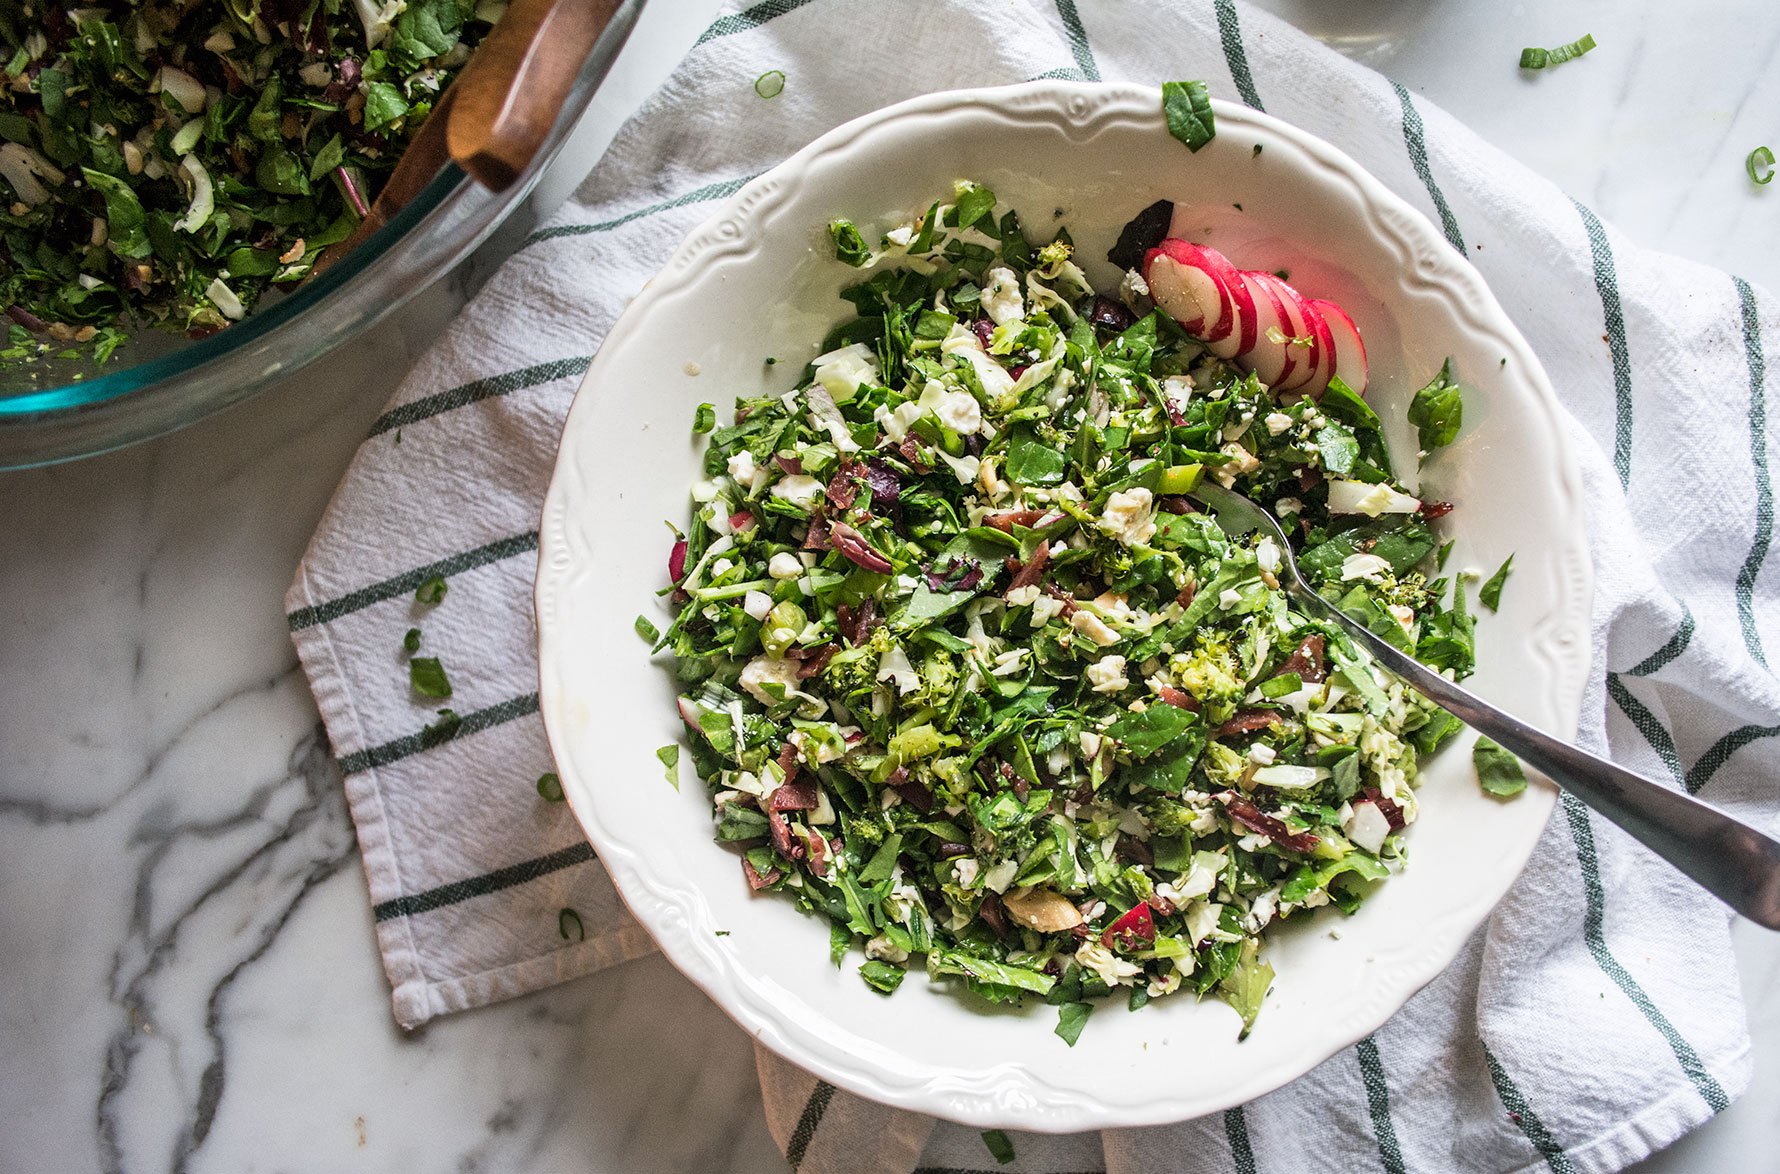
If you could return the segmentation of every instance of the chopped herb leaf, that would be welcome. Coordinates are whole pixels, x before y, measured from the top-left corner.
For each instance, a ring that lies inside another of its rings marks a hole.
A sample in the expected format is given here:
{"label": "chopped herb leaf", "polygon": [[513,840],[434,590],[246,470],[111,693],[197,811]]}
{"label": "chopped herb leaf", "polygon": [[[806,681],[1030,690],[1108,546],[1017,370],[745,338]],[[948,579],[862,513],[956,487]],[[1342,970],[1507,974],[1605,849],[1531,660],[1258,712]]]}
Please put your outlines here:
{"label": "chopped herb leaf", "polygon": [[906,969],[878,960],[869,960],[859,967],[859,973],[867,985],[884,994],[893,993],[907,975]]}
{"label": "chopped herb leaf", "polygon": [[559,776],[556,772],[547,772],[539,776],[536,785],[537,794],[547,802],[562,802],[565,798]]}
{"label": "chopped herb leaf", "polygon": [[1072,1047],[1077,1042],[1087,1021],[1094,1009],[1093,1004],[1085,1002],[1073,1001],[1059,1004],[1059,1020],[1054,1033]]}
{"label": "chopped herb leaf", "polygon": [[1449,359],[1434,379],[1415,393],[1407,413],[1408,421],[1417,427],[1421,449],[1429,451],[1449,445],[1456,439],[1462,425],[1462,389],[1451,381]]}
{"label": "chopped herb leaf", "polygon": [[452,689],[444,669],[437,658],[415,656],[409,662],[411,685],[415,693],[427,698],[444,699],[451,697]]}
{"label": "chopped herb leaf", "polygon": [[1500,598],[1503,587],[1510,572],[1514,556],[1511,554],[1498,569],[1484,584],[1480,590],[1479,601],[1493,612],[1499,610]]}
{"label": "chopped herb leaf", "polygon": [[1511,797],[1525,790],[1527,783],[1521,764],[1514,755],[1489,738],[1479,735],[1473,750],[1473,760],[1482,790],[1499,797]]}
{"label": "chopped herb leaf", "polygon": [[999,1164],[1007,1164],[1015,1160],[1015,1152],[1012,1143],[1005,1132],[1001,1130],[982,1131],[981,1137],[989,1152]]}
{"label": "chopped herb leaf", "polygon": [[448,591],[446,580],[442,576],[434,575],[422,582],[415,591],[415,600],[420,603],[428,605],[435,605],[443,601]]}
{"label": "chopped herb leaf", "polygon": [[1214,115],[1206,85],[1200,79],[1181,82],[1164,82],[1162,88],[1164,113],[1170,134],[1196,153],[1215,137]]}
{"label": "chopped herb leaf", "polygon": [[462,718],[449,708],[437,710],[437,720],[424,727],[421,733],[421,742],[423,746],[428,747],[450,740],[456,736],[462,724]]}
{"label": "chopped herb leaf", "polygon": [[679,760],[680,746],[676,743],[663,746],[656,751],[656,755],[663,765],[666,779],[677,791],[679,787]]}

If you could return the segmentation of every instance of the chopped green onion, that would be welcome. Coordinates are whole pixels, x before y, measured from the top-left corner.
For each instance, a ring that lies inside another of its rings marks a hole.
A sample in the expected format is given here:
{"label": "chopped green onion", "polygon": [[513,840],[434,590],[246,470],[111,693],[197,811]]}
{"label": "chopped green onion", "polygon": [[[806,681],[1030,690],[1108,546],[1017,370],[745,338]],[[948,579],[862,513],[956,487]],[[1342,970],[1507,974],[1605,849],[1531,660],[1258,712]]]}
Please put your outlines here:
{"label": "chopped green onion", "polygon": [[638,615],[634,623],[635,631],[644,641],[653,645],[659,638],[659,630],[646,616]]}
{"label": "chopped green onion", "polygon": [[1165,82],[1162,87],[1164,115],[1170,134],[1195,153],[1215,138],[1215,121],[1206,84],[1198,79],[1181,82]]}
{"label": "chopped green onion", "polygon": [[838,219],[829,224],[829,231],[834,244],[837,259],[853,267],[863,267],[870,258],[870,253],[858,228],[850,220]]}
{"label": "chopped green onion", "polygon": [[1746,169],[1752,182],[1763,186],[1774,179],[1775,153],[1765,145],[1753,149],[1746,160]]}
{"label": "chopped green onion", "polygon": [[1538,70],[1564,63],[1582,55],[1595,48],[1597,44],[1589,33],[1576,40],[1549,50],[1533,47],[1523,49],[1519,63],[1521,69]]}
{"label": "chopped green onion", "polygon": [[754,89],[758,96],[764,99],[771,99],[777,97],[783,90],[785,86],[786,76],[782,70],[771,70],[760,75],[754,82]]}
{"label": "chopped green onion", "polygon": [[1015,1160],[1014,1148],[1006,1133],[1001,1130],[988,1130],[981,1134],[982,1139],[988,1150],[998,1163],[1004,1165]]}
{"label": "chopped green onion", "polygon": [[707,434],[715,427],[716,415],[714,405],[707,402],[699,405],[695,413],[693,428],[695,434]]}
{"label": "chopped green onion", "polygon": [[417,628],[409,628],[403,639],[403,646],[405,651],[411,654],[417,651],[421,644],[421,630]]}
{"label": "chopped green onion", "polygon": [[562,802],[565,798],[559,776],[556,772],[547,772],[539,776],[536,785],[537,792],[541,798],[548,802]]}
{"label": "chopped green onion", "polygon": [[563,908],[559,914],[559,934],[565,941],[570,939],[572,926],[577,940],[585,942],[586,938],[585,926],[579,914],[572,908]]}
{"label": "chopped green onion", "polygon": [[435,605],[441,602],[445,598],[448,588],[446,581],[442,576],[434,575],[423,581],[416,590],[415,600],[420,603],[430,605]]}

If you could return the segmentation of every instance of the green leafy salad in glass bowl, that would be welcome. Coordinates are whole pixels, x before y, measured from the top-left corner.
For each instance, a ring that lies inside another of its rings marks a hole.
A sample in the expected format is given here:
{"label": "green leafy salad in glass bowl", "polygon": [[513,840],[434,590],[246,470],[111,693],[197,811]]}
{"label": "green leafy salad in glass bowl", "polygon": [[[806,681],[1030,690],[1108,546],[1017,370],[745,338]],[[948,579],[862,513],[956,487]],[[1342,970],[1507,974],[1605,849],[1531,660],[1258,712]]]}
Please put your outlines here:
{"label": "green leafy salad in glass bowl", "polygon": [[[1269,539],[1230,538],[1187,495],[1206,477],[1247,494],[1283,518],[1304,572],[1326,597],[1426,663],[1463,677],[1474,665],[1466,576],[1438,577],[1446,553],[1433,522],[1452,507],[1421,500],[1394,476],[1379,417],[1364,400],[1364,347],[1339,307],[1302,298],[1277,275],[1243,274],[1210,249],[1166,239],[1167,209],[1139,216],[1113,253],[1128,273],[1117,291],[1096,292],[1076,263],[1066,229],[1039,243],[986,187],[961,181],[952,196],[871,244],[849,221],[829,225],[837,258],[870,274],[843,292],[855,315],[835,328],[792,392],[739,397],[729,423],[703,404],[693,428],[709,437],[691,519],[669,554],[671,625],[638,624],[675,661],[690,759],[712,795],[717,839],[737,851],[747,885],[781,894],[830,922],[833,961],[863,949],[862,981],[890,994],[915,967],[993,1003],[1038,999],[1061,1007],[1057,1033],[1073,1044],[1099,996],[1121,993],[1132,1007],[1184,992],[1220,995],[1251,1025],[1273,978],[1262,949],[1270,926],[1329,904],[1350,912],[1404,864],[1419,763],[1461,727],[1386,673],[1336,627],[1297,612],[1275,578],[1282,554]],[[1461,395],[1443,370],[1411,409],[1425,449],[1452,441]]]}

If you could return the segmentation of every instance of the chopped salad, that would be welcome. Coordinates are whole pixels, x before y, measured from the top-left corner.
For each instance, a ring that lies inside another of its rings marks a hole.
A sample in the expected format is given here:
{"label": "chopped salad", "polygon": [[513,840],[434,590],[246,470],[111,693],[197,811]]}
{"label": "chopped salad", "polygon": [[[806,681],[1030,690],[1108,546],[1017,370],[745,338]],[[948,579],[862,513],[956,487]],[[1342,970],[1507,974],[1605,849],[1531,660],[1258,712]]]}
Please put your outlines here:
{"label": "chopped salad", "polygon": [[[1119,992],[1133,1008],[1175,993],[1221,996],[1252,1026],[1274,972],[1261,951],[1270,925],[1330,904],[1350,913],[1406,860],[1405,829],[1417,820],[1417,768],[1461,723],[1384,672],[1339,628],[1296,610],[1275,577],[1282,553],[1267,539],[1229,537],[1186,495],[1206,476],[1253,496],[1285,521],[1308,579],[1372,630],[1436,668],[1464,676],[1474,663],[1464,577],[1437,578],[1446,555],[1432,521],[1450,506],[1420,500],[1394,477],[1378,415],[1335,373],[1317,397],[1276,390],[1157,310],[1136,270],[1110,296],[1091,287],[1065,229],[1038,243],[986,187],[964,183],[874,245],[846,220],[829,226],[838,259],[870,273],[842,294],[856,314],[832,332],[791,391],[741,396],[729,424],[704,404],[693,427],[710,435],[689,525],[675,536],[668,565],[674,617],[655,644],[675,657],[690,758],[712,797],[717,840],[736,849],[747,885],[782,894],[829,922],[835,964],[862,949],[861,979],[888,994],[915,968],[996,1004],[1037,998],[1061,1007],[1057,1032],[1073,1045],[1098,996]],[[1455,433],[1458,390],[1443,371],[1417,403],[1450,404]]]}

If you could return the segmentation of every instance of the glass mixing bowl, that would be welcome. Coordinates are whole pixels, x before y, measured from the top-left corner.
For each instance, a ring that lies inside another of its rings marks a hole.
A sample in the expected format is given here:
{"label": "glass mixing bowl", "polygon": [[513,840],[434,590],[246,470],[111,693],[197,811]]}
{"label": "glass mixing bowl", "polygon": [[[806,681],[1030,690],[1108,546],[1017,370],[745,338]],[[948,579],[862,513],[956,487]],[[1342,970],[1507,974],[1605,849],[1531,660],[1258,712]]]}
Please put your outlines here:
{"label": "glass mixing bowl", "polygon": [[453,268],[517,211],[568,139],[634,25],[645,0],[625,0],[582,65],[560,114],[531,165],[506,191],[491,192],[450,162],[386,225],[321,274],[276,301],[268,299],[246,319],[199,341],[151,330],[130,340],[99,375],[72,363],[41,362],[0,370],[0,469],[46,464],[107,451],[174,430],[250,397],[370,328]]}

